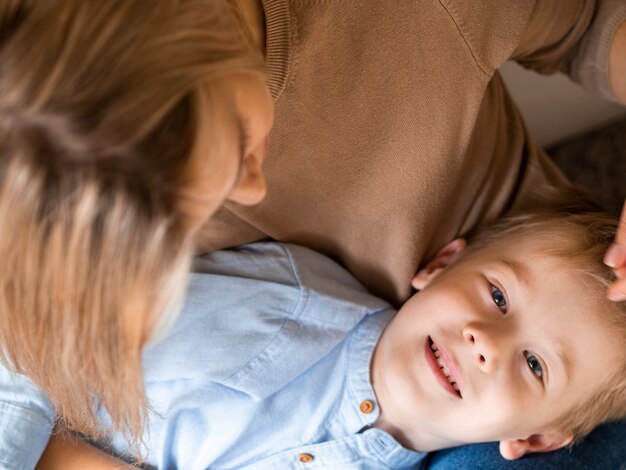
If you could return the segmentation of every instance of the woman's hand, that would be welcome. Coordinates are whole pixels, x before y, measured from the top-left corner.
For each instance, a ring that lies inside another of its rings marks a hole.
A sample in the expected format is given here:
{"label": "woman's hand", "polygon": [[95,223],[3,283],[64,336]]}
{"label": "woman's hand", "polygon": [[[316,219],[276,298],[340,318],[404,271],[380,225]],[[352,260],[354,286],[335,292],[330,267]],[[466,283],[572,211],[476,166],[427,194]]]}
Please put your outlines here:
{"label": "woman's hand", "polygon": [[605,264],[612,267],[617,278],[611,285],[607,291],[607,295],[610,300],[617,301],[622,301],[626,300],[626,201],[625,201],[620,220],[615,240],[607,252],[604,259]]}
{"label": "woman's hand", "polygon": [[37,466],[37,470],[68,470],[72,469],[81,470],[87,469],[94,470],[129,470],[135,468],[108,455],[84,441],[80,438],[72,434],[54,434],[51,438],[48,445]]}

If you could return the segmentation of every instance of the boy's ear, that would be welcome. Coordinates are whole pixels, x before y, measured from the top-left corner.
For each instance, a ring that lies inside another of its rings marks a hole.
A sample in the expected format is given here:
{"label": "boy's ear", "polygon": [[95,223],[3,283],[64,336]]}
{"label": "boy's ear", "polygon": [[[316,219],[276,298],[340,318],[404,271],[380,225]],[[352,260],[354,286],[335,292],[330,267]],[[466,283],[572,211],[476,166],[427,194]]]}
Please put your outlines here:
{"label": "boy's ear", "polygon": [[462,238],[457,238],[440,249],[433,259],[423,268],[418,272],[411,282],[412,287],[418,290],[420,290],[427,286],[442,270],[449,265],[456,256],[466,248],[467,244],[466,240]]}
{"label": "boy's ear", "polygon": [[564,433],[556,431],[542,434],[534,434],[525,439],[509,440],[500,441],[499,448],[502,457],[508,460],[514,460],[519,458],[528,453],[547,452],[559,449],[564,447],[572,442],[574,437],[571,433]]}

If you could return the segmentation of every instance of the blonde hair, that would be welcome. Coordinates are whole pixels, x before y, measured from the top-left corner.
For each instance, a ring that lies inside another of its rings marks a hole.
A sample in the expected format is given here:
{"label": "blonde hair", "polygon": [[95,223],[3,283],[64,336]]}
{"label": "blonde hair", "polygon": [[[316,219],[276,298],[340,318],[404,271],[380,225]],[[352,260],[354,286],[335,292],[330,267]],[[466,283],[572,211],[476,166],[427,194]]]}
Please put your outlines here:
{"label": "blonde hair", "polygon": [[[597,318],[626,345],[626,302],[611,302],[606,296],[606,290],[615,277],[612,270],[602,262],[604,255],[613,242],[618,226],[617,220],[601,211],[579,194],[571,193],[552,203],[513,214],[478,232],[470,241],[466,256],[494,243],[508,242],[517,237],[540,237],[547,241],[542,247],[544,255],[557,257],[566,262],[573,275],[582,275],[589,287],[585,292],[592,297],[598,308]],[[590,387],[590,393],[585,399],[546,427],[571,433],[575,437],[574,444],[601,423],[626,417],[626,354],[624,358],[610,377],[606,377],[603,382]]]}
{"label": "blonde hair", "polygon": [[[210,80],[241,72],[263,73],[263,59],[244,38],[231,4],[222,0],[4,0],[0,6],[0,260],[0,355],[4,363],[31,378],[50,398],[58,413],[60,427],[74,429],[94,438],[113,430],[124,433],[137,445],[147,413],[141,370],[141,348],[183,293],[193,249],[184,203],[185,169],[196,138],[197,124],[196,96],[199,85],[210,85]],[[112,418],[113,429],[99,429],[94,404],[101,403]]]}

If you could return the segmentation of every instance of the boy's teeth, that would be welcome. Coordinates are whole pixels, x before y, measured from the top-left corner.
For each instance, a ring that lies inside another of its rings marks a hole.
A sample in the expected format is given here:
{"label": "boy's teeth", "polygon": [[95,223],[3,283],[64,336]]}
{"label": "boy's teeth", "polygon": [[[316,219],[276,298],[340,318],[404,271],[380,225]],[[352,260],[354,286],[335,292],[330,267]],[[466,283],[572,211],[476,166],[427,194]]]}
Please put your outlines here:
{"label": "boy's teeth", "polygon": [[444,364],[440,353],[434,344],[431,344],[431,348],[433,351],[436,358],[436,361],[442,371],[444,375],[448,379],[452,386],[456,391],[459,391],[459,387],[453,379],[448,368]]}
{"label": "boy's teeth", "polygon": [[440,357],[438,358],[437,359],[437,363],[442,371],[447,378],[450,374],[450,372],[444,364],[442,359]]}

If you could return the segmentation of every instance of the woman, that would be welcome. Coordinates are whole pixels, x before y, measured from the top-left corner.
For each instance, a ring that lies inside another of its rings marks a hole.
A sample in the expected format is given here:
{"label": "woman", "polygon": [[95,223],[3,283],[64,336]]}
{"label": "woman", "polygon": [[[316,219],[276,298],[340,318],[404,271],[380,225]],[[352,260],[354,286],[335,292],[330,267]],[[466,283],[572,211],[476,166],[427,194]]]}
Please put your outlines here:
{"label": "woman", "polygon": [[266,87],[262,55],[250,47],[229,5],[223,2],[173,1],[60,1],[13,1],[1,3],[1,172],[0,219],[4,228],[0,237],[0,251],[3,260],[0,328],[5,360],[35,380],[50,396],[63,420],[72,427],[92,434],[91,397],[99,396],[114,418],[115,426],[133,433],[141,429],[143,406],[140,363],[141,348],[172,318],[170,312],[184,292],[193,246],[192,236],[225,198],[241,204],[257,203],[266,192],[260,167],[267,151],[267,137],[273,121],[273,106]]}
{"label": "woman", "polygon": [[[117,426],[136,436],[143,418],[140,361],[141,347],[157,335],[183,290],[185,275],[194,246],[199,249],[223,247],[270,237],[307,245],[337,257],[373,291],[397,303],[408,295],[408,281],[423,258],[447,241],[523,202],[534,192],[544,196],[568,184],[531,141],[496,69],[510,57],[544,73],[567,68],[582,81],[607,93],[608,77],[586,76],[590,59],[614,44],[610,57],[613,92],[624,99],[622,50],[624,9],[620,2],[575,1],[479,3],[468,9],[466,2],[316,2],[195,0],[98,2],[77,0],[52,2],[12,1],[2,6],[2,187],[0,220],[12,231],[3,235],[2,339],[8,361],[37,382],[49,395],[69,427],[95,433],[88,405],[93,395],[102,399]],[[268,199],[252,209],[243,206],[260,201],[266,191],[261,171],[274,112],[264,84],[262,51],[265,55],[268,87],[277,106],[271,156],[267,163]],[[613,250],[613,263],[619,272],[626,258]],[[201,226],[225,199],[230,199],[207,225]],[[623,281],[614,286],[615,291],[626,291]]]}

